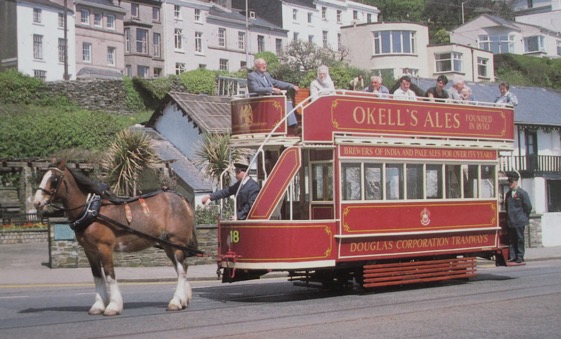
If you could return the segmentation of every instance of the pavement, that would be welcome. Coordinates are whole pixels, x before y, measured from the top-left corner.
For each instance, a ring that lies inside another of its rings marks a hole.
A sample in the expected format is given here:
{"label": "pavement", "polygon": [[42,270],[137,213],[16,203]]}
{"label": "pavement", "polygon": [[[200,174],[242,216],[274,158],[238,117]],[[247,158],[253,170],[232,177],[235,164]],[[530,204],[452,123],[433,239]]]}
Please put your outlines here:
{"label": "pavement", "polygon": [[[0,287],[34,285],[79,284],[93,284],[93,279],[89,268],[60,268],[52,269],[46,266],[49,260],[48,243],[36,243],[34,244],[0,244]],[[173,267],[116,267],[116,274],[118,282],[141,282],[176,281],[176,276]],[[525,258],[528,265],[536,261],[561,259],[561,246],[554,247],[527,248]],[[217,267],[214,263],[209,265],[190,265],[188,271],[188,280],[193,281],[217,280]],[[264,278],[271,277],[288,276],[284,273],[280,274],[266,274]],[[488,264],[494,262],[485,260]]]}

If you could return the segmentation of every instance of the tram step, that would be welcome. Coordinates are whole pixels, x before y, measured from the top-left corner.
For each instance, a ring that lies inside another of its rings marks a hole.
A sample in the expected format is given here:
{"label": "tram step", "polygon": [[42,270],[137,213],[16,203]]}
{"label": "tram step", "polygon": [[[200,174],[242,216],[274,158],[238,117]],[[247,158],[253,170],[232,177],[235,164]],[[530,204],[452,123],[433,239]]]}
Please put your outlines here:
{"label": "tram step", "polygon": [[468,278],[476,275],[476,268],[477,262],[475,257],[470,257],[466,258],[460,258],[422,261],[414,261],[397,263],[365,265],[363,268],[363,287],[367,288],[385,286],[408,284],[426,282]]}

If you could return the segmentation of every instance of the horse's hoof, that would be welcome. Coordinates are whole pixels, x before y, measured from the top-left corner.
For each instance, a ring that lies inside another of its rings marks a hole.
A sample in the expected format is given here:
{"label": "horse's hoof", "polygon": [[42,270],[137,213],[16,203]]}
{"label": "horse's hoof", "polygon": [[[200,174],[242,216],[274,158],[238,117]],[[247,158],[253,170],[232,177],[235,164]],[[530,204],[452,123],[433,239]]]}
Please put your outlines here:
{"label": "horse's hoof", "polygon": [[107,310],[102,314],[105,316],[113,316],[120,315],[120,312],[116,310]]}
{"label": "horse's hoof", "polygon": [[90,315],[98,315],[103,314],[104,310],[96,308],[91,308],[88,313]]}

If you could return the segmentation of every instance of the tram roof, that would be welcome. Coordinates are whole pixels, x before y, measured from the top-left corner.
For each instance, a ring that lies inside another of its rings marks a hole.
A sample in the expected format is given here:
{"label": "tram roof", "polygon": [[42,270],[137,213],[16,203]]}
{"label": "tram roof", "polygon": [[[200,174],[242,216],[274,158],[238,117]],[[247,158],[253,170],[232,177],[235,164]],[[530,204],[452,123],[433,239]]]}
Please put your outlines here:
{"label": "tram roof", "polygon": [[[519,104],[515,108],[515,124],[524,125],[554,126],[561,127],[561,114],[559,114],[559,108],[561,105],[561,91],[537,87],[530,87],[516,86],[510,85],[510,91],[517,96]],[[466,85],[471,88],[473,96],[477,101],[486,102],[493,102],[499,95],[498,83],[470,82],[466,81]],[[431,87],[435,86],[437,80],[422,78],[412,78],[412,82],[425,90]],[[447,88],[451,87],[452,79],[448,79],[450,80]]]}

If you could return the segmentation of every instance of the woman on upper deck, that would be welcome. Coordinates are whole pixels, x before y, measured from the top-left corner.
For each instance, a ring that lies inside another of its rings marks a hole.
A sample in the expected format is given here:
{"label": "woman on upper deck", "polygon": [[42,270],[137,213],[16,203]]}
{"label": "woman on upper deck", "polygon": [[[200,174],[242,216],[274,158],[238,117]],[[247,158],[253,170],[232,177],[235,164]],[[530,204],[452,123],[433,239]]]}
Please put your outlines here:
{"label": "woman on upper deck", "polygon": [[310,87],[310,92],[312,100],[316,100],[320,95],[327,94],[333,94],[335,90],[334,84],[329,74],[329,69],[326,65],[321,65],[317,71],[317,75],[316,79],[311,82]]}

